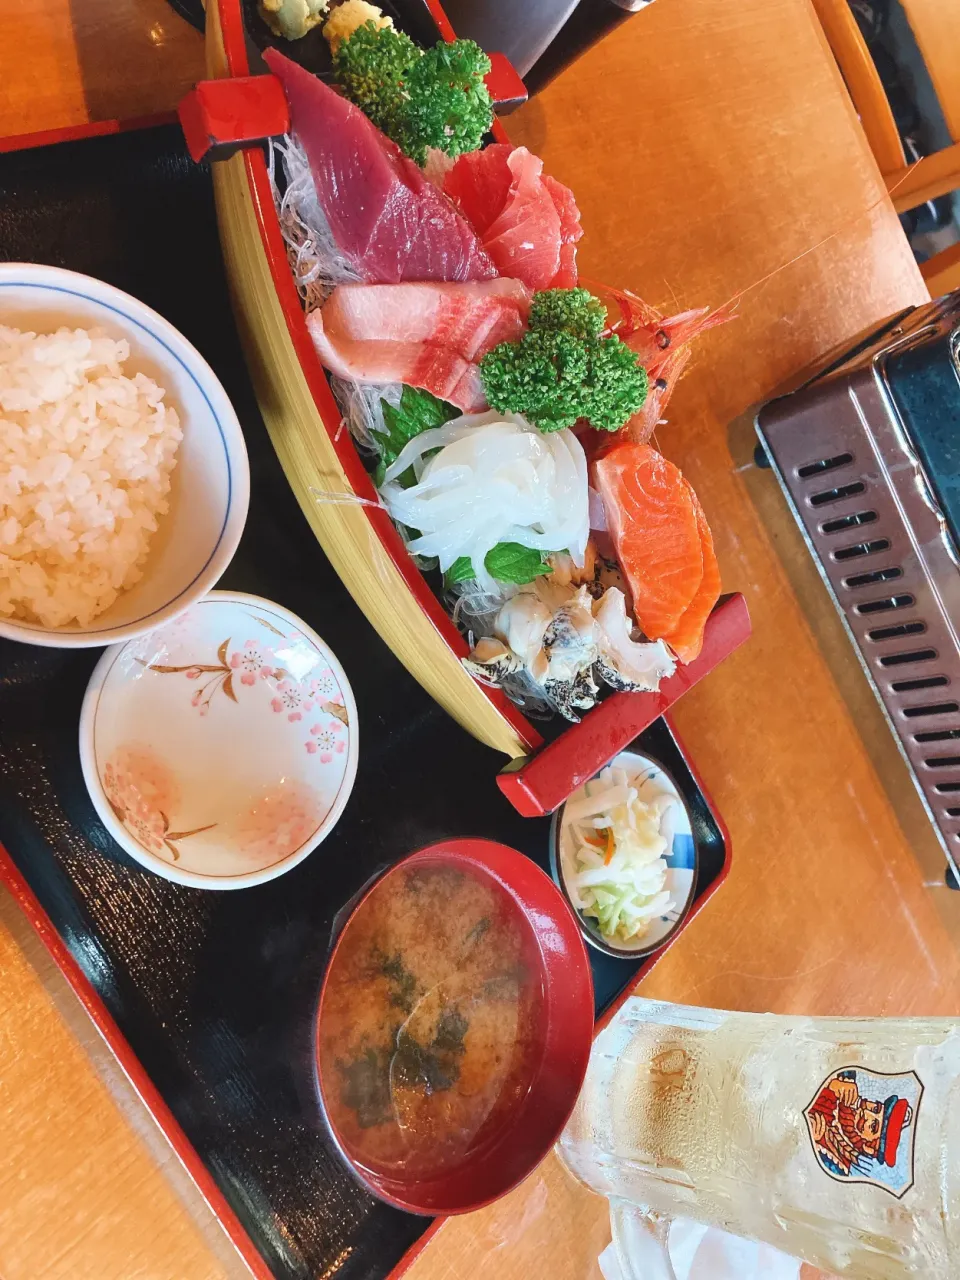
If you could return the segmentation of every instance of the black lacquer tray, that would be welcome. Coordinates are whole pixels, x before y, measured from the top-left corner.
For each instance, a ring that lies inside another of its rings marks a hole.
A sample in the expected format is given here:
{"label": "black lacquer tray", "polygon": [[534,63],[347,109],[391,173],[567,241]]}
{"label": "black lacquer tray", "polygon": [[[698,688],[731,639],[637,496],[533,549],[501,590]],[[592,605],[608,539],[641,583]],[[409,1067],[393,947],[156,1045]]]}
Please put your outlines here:
{"label": "black lacquer tray", "polygon": [[[353,684],[359,711],[360,761],[355,791],[342,820],[327,841],[299,867],[272,883],[240,892],[210,893],[167,883],[127,860],[100,826],[82,784],[76,731],[82,695],[100,651],[41,649],[0,641],[0,839],[7,852],[0,869],[257,1273],[290,1280],[323,1275],[363,1280],[386,1276],[428,1229],[428,1220],[405,1215],[369,1197],[341,1164],[321,1125],[312,1055],[313,1019],[336,914],[374,873],[420,845],[454,835],[483,836],[513,845],[547,868],[549,821],[520,818],[494,784],[503,759],[468,736],[428,698],[369,626],[325,559],[290,492],[259,415],[234,328],[222,269],[209,172],[189,162],[177,127],[167,125],[0,154],[0,260],[38,261],[90,273],[140,297],[179,327],[207,358],[231,395],[247,437],[252,475],[250,518],[239,552],[221,585],[267,596],[294,610],[332,645]],[[666,763],[693,810],[700,853],[697,905],[716,886],[726,869],[727,839],[667,723],[660,720],[636,744]],[[598,1012],[633,984],[643,964],[592,956]]]}

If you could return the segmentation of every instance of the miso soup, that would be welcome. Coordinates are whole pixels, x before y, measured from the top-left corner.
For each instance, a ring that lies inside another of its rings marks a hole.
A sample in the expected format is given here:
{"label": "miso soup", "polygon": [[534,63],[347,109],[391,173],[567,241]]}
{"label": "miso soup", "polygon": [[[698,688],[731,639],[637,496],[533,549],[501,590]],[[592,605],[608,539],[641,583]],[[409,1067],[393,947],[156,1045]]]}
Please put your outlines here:
{"label": "miso soup", "polygon": [[542,1054],[542,992],[538,946],[532,930],[514,899],[493,879],[468,867],[437,858],[390,874],[373,890],[349,924],[335,956],[324,993],[319,1026],[319,1066],[324,1099],[332,1126],[353,1161],[374,1173],[428,1178],[454,1170],[482,1147],[502,1136],[505,1123],[528,1089]]}

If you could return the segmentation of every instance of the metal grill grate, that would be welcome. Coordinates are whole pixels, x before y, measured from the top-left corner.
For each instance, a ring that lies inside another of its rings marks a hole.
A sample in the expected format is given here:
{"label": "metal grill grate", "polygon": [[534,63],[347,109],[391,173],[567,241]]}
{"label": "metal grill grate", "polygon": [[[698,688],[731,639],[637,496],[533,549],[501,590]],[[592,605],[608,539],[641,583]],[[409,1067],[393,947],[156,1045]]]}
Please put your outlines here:
{"label": "metal grill grate", "polygon": [[828,382],[766,406],[757,421],[760,438],[889,719],[951,863],[960,861],[960,590],[956,547],[885,383],[883,352],[874,354]]}

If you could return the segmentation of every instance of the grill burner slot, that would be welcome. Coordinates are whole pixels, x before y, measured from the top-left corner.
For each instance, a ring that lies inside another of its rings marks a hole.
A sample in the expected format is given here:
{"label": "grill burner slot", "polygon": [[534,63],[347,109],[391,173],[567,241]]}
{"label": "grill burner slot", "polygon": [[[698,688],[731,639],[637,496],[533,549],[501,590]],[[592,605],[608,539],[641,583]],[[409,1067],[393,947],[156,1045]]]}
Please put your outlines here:
{"label": "grill burner slot", "polygon": [[858,614],[866,615],[893,610],[913,605],[915,601],[913,596],[908,593],[868,602],[855,606],[855,610]]}
{"label": "grill burner slot", "polygon": [[917,621],[893,626],[873,629],[867,632],[868,639],[872,641],[877,642],[903,637],[914,634],[919,634],[926,631],[926,624],[921,621]]}
{"label": "grill burner slot", "polygon": [[915,741],[922,743],[951,740],[960,737],[960,729],[949,729],[951,730],[933,731],[921,733],[914,735]]}
{"label": "grill burner slot", "polygon": [[[960,817],[960,808],[950,807],[945,810],[946,815],[950,817]],[[960,833],[956,833],[956,834],[960,835]]]}
{"label": "grill burner slot", "polygon": [[880,665],[885,667],[903,665],[914,662],[926,661],[937,657],[937,652],[933,649],[923,649],[887,655],[880,658]]}
{"label": "grill burner slot", "polygon": [[853,558],[889,550],[890,542],[886,538],[882,538],[839,549],[831,554],[836,561],[844,561]]}
{"label": "grill burner slot", "polygon": [[824,458],[810,464],[798,468],[797,475],[800,479],[807,479],[841,467],[853,461],[853,455],[849,453],[842,453],[833,457]]}
{"label": "grill burner slot", "polygon": [[960,766],[960,756],[936,756],[925,759],[924,763],[931,768],[944,768]]}
{"label": "grill burner slot", "polygon": [[833,534],[848,529],[872,523],[877,520],[877,513],[871,510],[867,510],[824,522],[821,526],[821,532],[825,534]]}
{"label": "grill burner slot", "polygon": [[940,783],[935,785],[935,791],[942,794],[949,793],[954,793],[960,791],[960,782],[952,782],[950,783]]}
{"label": "grill burner slot", "polygon": [[934,715],[952,714],[960,710],[960,705],[955,702],[945,702],[942,703],[903,708],[903,716],[910,718],[917,718]]}
{"label": "grill burner slot", "polygon": [[[891,690],[896,693],[912,692],[937,687],[942,687],[949,684],[949,679],[941,675],[897,682],[891,684]],[[926,713],[923,709],[914,708],[903,711],[905,715],[916,715]],[[938,704],[942,706],[951,706],[955,704]]]}
{"label": "grill burner slot", "polygon": [[865,492],[866,488],[865,484],[859,480],[833,489],[821,491],[810,496],[809,503],[815,508],[842,500]]}
{"label": "grill burner slot", "polygon": [[843,585],[849,589],[854,589],[865,586],[878,584],[898,578],[902,576],[902,570],[898,567],[891,567],[869,573],[854,575],[843,580]]}

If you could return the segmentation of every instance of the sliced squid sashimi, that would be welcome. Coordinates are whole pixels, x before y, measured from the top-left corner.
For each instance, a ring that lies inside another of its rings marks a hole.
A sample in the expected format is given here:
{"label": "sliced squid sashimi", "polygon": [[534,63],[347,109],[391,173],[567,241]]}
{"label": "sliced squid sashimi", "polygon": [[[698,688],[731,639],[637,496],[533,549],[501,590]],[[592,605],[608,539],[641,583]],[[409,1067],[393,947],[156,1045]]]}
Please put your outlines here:
{"label": "sliced squid sashimi", "polygon": [[483,150],[460,157],[446,178],[444,188],[480,235],[483,246],[502,275],[522,280],[533,289],[568,287],[576,283],[575,246],[582,233],[573,193],[553,178],[542,176],[542,161],[524,148],[497,144]]}
{"label": "sliced squid sashimi", "polygon": [[[380,492],[394,520],[420,533],[409,545],[414,554],[437,556],[444,571],[462,556],[470,556],[477,580],[486,590],[495,586],[485,567],[486,554],[500,542],[513,541],[535,549],[568,548],[575,564],[583,565],[588,532],[586,465],[578,441],[568,430],[544,435],[519,415],[490,413],[459,418],[414,437],[387,470]],[[412,465],[418,482],[410,487],[399,486],[396,478]]]}
{"label": "sliced squid sashimi", "polygon": [[356,107],[315,76],[272,48],[263,53],[272,72],[280,78],[289,104],[292,128],[307,153],[318,198],[337,244],[364,280],[391,283],[405,281],[460,281],[493,279],[498,273],[471,226],[421,170]]}
{"label": "sliced squid sashimi", "polygon": [[624,442],[611,449],[594,462],[594,483],[603,500],[606,521],[621,568],[631,591],[636,622],[651,640],[663,639],[684,663],[691,661],[700,653],[706,620],[720,594],[720,578],[710,530],[694,491],[678,469],[648,445]]}
{"label": "sliced squid sashimi", "polygon": [[339,285],[321,307],[308,315],[307,324],[322,364],[339,376],[362,382],[402,382],[423,388],[469,413],[484,408],[486,402],[477,364],[480,358],[501,341],[516,341],[524,329],[530,301],[530,291],[519,281],[501,280],[459,284]]}

